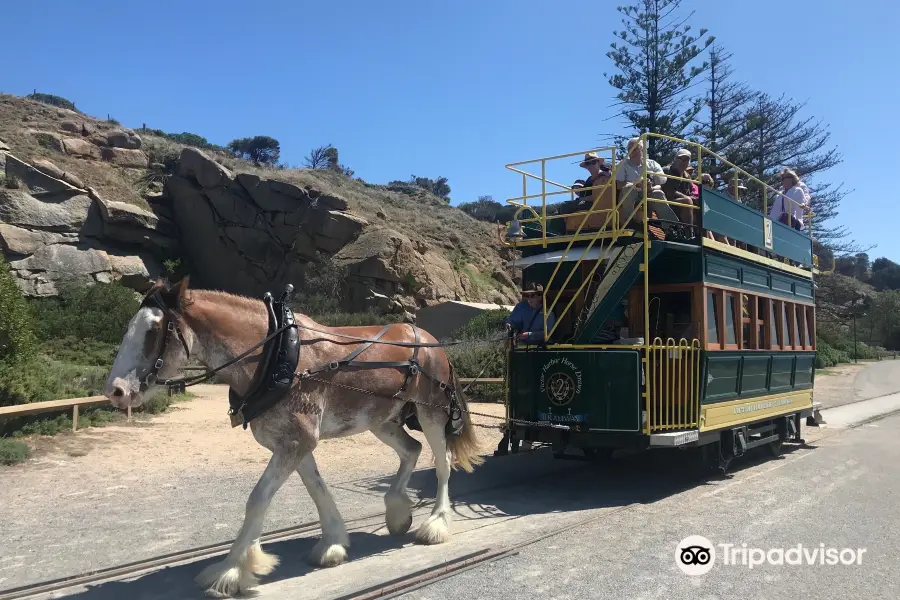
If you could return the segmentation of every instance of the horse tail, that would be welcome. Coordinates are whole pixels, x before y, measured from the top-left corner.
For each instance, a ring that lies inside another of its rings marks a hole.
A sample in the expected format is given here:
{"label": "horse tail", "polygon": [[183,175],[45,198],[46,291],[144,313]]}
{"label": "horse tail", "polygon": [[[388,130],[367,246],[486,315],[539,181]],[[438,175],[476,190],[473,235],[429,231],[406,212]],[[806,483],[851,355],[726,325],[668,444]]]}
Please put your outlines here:
{"label": "horse tail", "polygon": [[[447,444],[452,456],[451,464],[454,469],[458,467],[467,472],[472,472],[474,468],[484,462],[484,458],[480,453],[480,447],[468,409],[468,404],[455,371],[452,376],[452,383],[456,396],[458,405],[461,412],[462,427],[458,435],[454,435],[450,432],[446,433]],[[451,415],[451,421],[448,425],[452,424],[453,415]]]}

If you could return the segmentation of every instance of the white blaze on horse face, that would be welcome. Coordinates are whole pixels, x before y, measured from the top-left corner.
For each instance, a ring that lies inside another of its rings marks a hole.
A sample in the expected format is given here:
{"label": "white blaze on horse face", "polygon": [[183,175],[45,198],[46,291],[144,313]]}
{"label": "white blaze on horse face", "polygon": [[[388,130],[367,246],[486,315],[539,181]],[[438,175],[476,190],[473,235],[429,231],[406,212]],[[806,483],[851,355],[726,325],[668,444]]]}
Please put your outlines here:
{"label": "white blaze on horse face", "polygon": [[146,375],[157,357],[144,356],[145,342],[149,335],[158,335],[163,317],[162,312],[155,308],[145,307],[140,309],[130,322],[103,390],[103,394],[118,408],[135,407],[140,406],[145,399],[140,390],[140,377]]}

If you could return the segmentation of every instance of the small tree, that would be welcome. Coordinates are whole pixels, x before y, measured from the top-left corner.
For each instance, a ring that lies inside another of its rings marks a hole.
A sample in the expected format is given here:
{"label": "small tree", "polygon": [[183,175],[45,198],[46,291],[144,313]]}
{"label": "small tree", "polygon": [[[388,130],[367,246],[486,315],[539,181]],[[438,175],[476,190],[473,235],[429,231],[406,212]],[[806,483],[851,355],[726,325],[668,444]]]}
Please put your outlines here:
{"label": "small tree", "polygon": [[280,145],[277,139],[268,136],[257,136],[250,138],[241,138],[233,140],[228,144],[227,149],[239,158],[244,158],[252,161],[257,164],[263,164],[271,166],[277,164],[280,156]]}
{"label": "small tree", "polygon": [[5,259],[0,254],[0,369],[22,362],[30,358],[35,354],[37,345],[33,329],[33,324],[27,303],[18,287]]}
{"label": "small tree", "polygon": [[326,146],[321,146],[312,150],[309,156],[304,159],[304,163],[308,168],[317,169],[329,169],[343,174],[349,177],[354,176],[354,171],[346,166],[340,164],[338,149],[329,144]]}

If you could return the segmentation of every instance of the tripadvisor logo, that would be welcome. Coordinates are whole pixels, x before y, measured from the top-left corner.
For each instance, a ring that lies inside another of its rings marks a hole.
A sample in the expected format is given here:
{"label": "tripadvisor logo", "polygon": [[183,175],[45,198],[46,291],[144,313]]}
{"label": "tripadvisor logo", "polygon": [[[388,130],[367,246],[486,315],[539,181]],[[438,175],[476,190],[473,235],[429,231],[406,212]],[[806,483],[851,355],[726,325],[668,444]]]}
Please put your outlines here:
{"label": "tripadvisor logo", "polygon": [[580,393],[582,388],[582,374],[575,364],[566,358],[557,357],[549,360],[543,366],[540,373],[540,391],[545,394],[552,403],[558,406],[563,406],[570,403],[576,395]]}

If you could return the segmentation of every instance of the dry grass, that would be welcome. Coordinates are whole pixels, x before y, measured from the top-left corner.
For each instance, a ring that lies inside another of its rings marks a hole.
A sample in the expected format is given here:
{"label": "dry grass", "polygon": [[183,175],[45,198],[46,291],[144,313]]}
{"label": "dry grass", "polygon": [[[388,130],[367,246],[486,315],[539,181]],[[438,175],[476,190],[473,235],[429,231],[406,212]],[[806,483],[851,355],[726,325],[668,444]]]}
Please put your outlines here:
{"label": "dry grass", "polygon": [[70,156],[41,144],[38,133],[44,132],[52,134],[59,138],[78,135],[59,131],[59,123],[65,120],[88,121],[101,130],[108,130],[116,127],[104,120],[97,120],[82,114],[10,95],[0,94],[0,137],[11,147],[11,153],[20,159],[29,162],[36,158],[46,158],[64,170],[74,173],[87,185],[95,188],[103,198],[132,204],[147,208],[147,204],[137,191],[136,183],[142,174],[139,170],[120,168],[102,161],[82,159]]}

